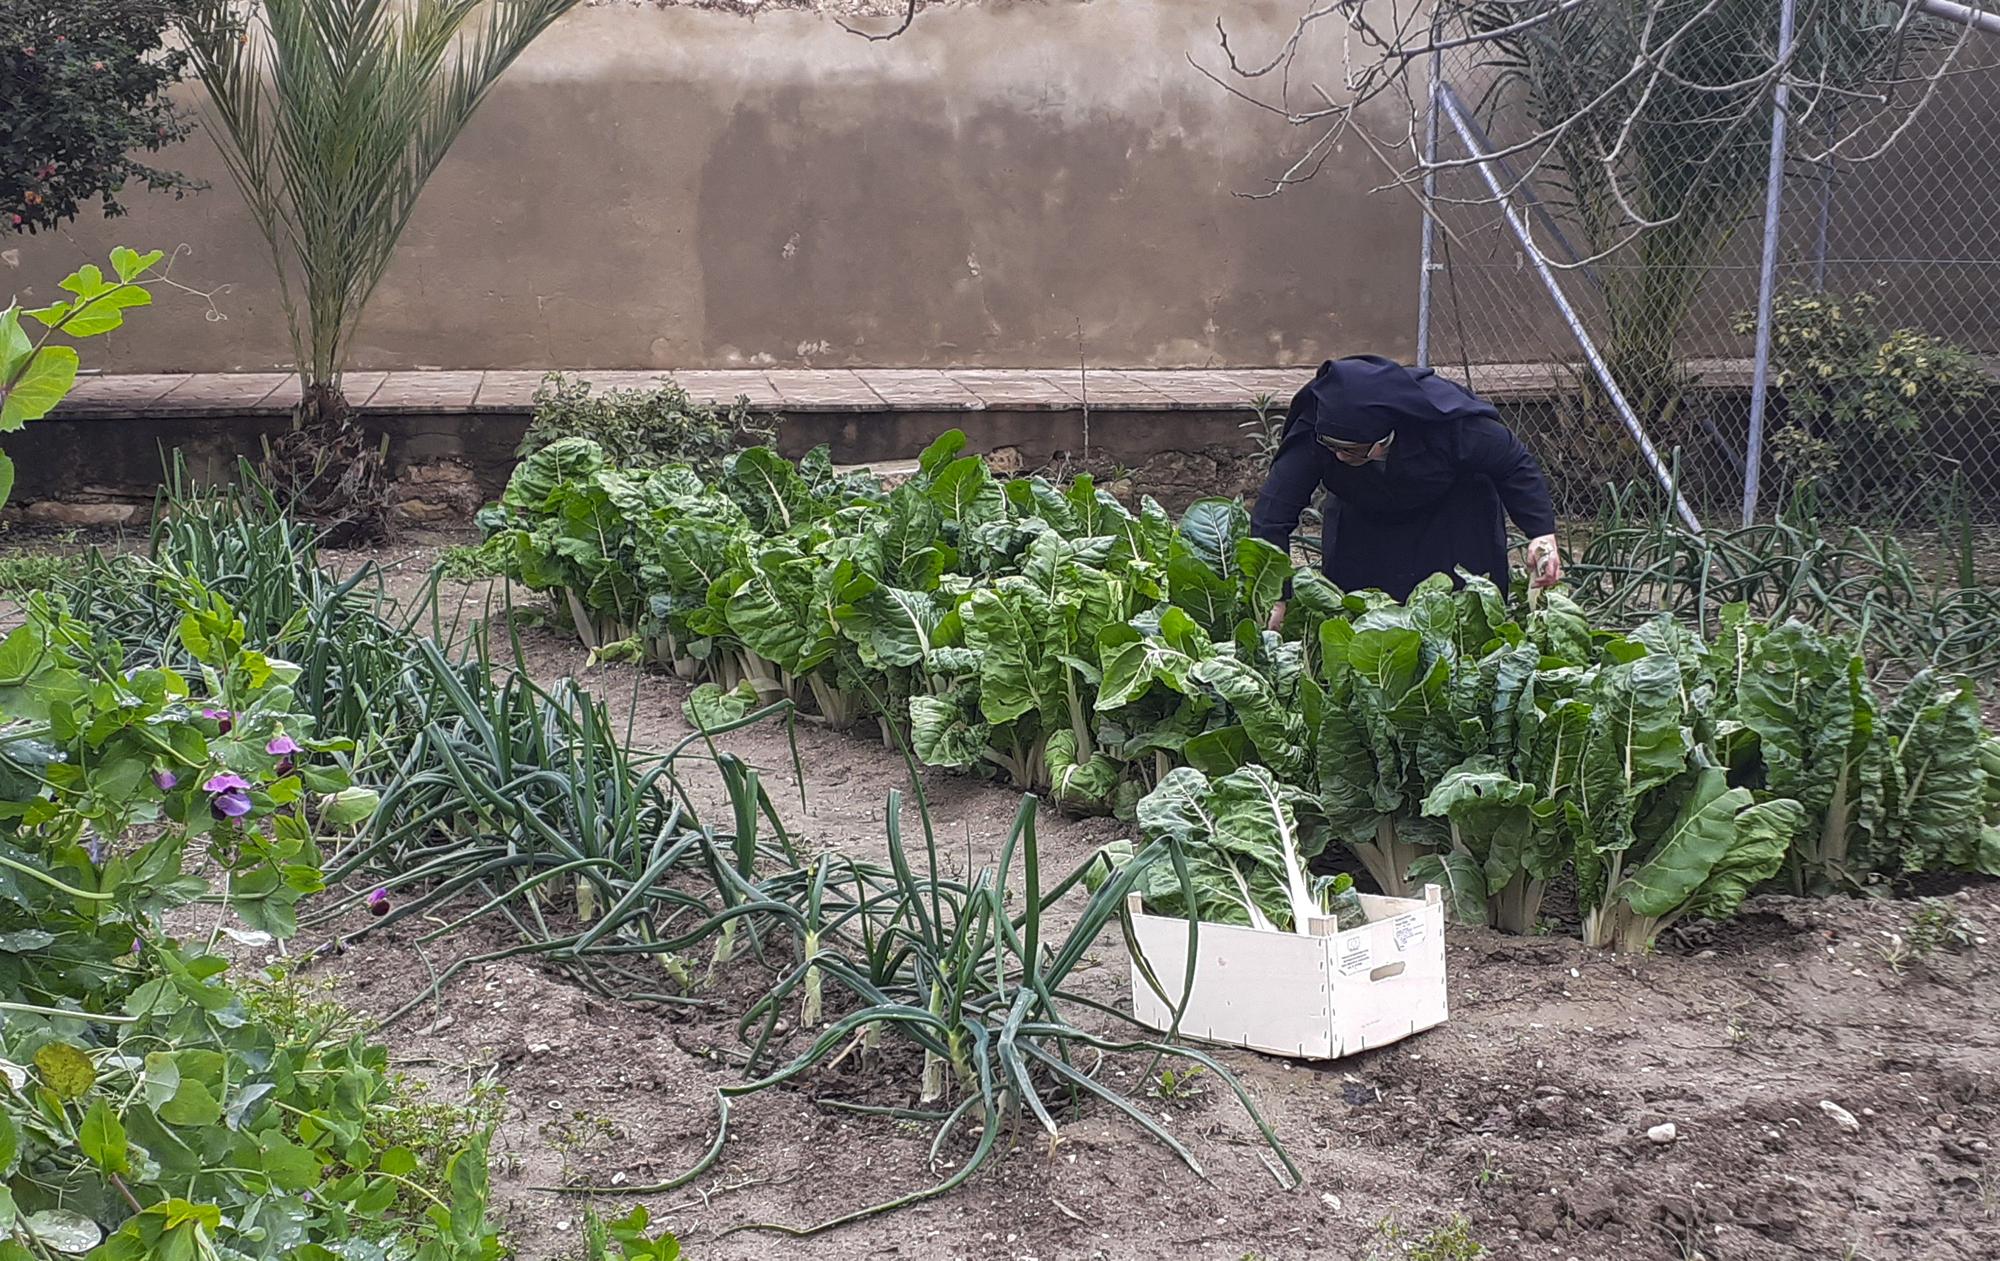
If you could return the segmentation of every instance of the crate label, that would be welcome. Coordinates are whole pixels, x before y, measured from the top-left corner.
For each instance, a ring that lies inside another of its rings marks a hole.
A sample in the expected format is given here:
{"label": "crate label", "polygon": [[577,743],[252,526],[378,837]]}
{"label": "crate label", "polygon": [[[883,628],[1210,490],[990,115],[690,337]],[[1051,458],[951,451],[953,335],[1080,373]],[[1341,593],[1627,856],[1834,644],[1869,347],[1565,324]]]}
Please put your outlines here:
{"label": "crate label", "polygon": [[1355,932],[1344,935],[1338,960],[1338,969],[1344,976],[1373,969],[1373,934],[1365,932]]}
{"label": "crate label", "polygon": [[1422,915],[1417,913],[1410,913],[1398,917],[1391,922],[1391,926],[1395,949],[1399,954],[1405,952],[1410,941],[1421,935],[1423,930]]}

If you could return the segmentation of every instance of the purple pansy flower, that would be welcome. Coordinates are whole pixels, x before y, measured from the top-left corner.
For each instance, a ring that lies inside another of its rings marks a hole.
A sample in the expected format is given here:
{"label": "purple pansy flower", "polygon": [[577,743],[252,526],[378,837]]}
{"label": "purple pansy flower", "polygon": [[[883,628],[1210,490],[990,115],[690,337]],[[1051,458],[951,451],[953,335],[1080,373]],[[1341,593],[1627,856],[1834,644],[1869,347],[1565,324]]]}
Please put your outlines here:
{"label": "purple pansy flower", "polygon": [[367,895],[365,903],[370,914],[379,917],[387,914],[390,909],[390,901],[386,888],[379,887]]}
{"label": "purple pansy flower", "polygon": [[211,794],[211,811],[218,820],[240,818],[249,813],[253,807],[246,792],[250,786],[247,781],[234,773],[224,772],[209,779],[203,786],[204,790]]}
{"label": "purple pansy flower", "polygon": [[219,708],[205,708],[201,711],[202,717],[217,723],[220,734],[228,734],[233,727],[233,715],[230,710]]}
{"label": "purple pansy flower", "polygon": [[171,771],[162,770],[155,774],[154,781],[161,792],[171,791],[178,785],[178,777]]}

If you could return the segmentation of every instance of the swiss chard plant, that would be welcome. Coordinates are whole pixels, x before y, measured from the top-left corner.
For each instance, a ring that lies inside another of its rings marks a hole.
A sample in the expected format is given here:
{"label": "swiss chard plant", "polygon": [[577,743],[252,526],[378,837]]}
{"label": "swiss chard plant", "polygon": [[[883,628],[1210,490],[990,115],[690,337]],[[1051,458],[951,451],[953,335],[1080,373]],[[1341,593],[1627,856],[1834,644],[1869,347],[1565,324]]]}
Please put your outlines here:
{"label": "swiss chard plant", "polygon": [[[2000,867],[1986,824],[1989,743],[1969,693],[1948,677],[1925,675],[1889,696],[1848,648],[1799,625],[1764,625],[1732,609],[1713,643],[1663,615],[1634,627],[1600,628],[1559,591],[1518,609],[1485,578],[1436,576],[1400,605],[1375,592],[1342,592],[1253,536],[1240,502],[1201,499],[1176,522],[1149,499],[1131,509],[1082,476],[1063,487],[1036,476],[999,479],[956,430],[938,438],[897,486],[837,474],[822,450],[793,465],[766,448],[741,452],[708,481],[685,469],[616,471],[590,443],[556,441],[525,461],[490,524],[509,537],[517,576],[553,592],[602,637],[636,633],[698,686],[687,711],[707,731],[780,701],[843,728],[869,716],[926,764],[996,775],[1078,812],[1110,812],[1138,825],[1189,798],[1186,771],[1213,786],[1254,771],[1282,793],[1307,858],[1344,848],[1387,894],[1440,883],[1458,919],[1535,932],[1548,884],[1573,869],[1593,942],[1642,947],[1677,916],[1732,908],[1735,890],[1780,878],[1796,890],[1850,887],[1883,872]],[[1761,855],[1782,837],[1775,873]],[[1700,790],[1704,809],[1679,817]]]}

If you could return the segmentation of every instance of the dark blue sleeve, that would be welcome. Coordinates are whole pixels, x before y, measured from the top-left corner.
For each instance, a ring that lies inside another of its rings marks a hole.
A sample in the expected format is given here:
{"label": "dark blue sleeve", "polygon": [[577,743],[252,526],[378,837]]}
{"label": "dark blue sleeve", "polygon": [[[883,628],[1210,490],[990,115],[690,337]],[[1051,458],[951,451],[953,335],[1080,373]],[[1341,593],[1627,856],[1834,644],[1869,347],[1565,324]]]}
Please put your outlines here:
{"label": "dark blue sleeve", "polygon": [[1530,539],[1555,533],[1556,521],[1550,490],[1537,460],[1506,426],[1491,418],[1464,422],[1460,451],[1461,468],[1487,477],[1497,490],[1500,501],[1513,522]]}
{"label": "dark blue sleeve", "polygon": [[1302,390],[1295,398],[1288,415],[1287,428],[1252,512],[1252,534],[1290,554],[1292,536],[1305,509],[1310,505],[1322,481],[1325,461],[1333,457],[1317,440],[1310,410],[1311,396],[1308,390]]}

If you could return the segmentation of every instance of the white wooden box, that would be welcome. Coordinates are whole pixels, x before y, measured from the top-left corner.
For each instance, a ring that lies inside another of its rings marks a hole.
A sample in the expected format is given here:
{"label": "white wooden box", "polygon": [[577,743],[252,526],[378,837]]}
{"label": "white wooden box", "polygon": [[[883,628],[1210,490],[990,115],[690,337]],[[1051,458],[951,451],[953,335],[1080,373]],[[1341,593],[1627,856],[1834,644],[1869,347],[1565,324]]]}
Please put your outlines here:
{"label": "white wooden box", "polygon": [[[1193,986],[1178,1025],[1183,1036],[1303,1059],[1334,1059],[1387,1044],[1447,1020],[1443,902],[1439,888],[1427,885],[1423,900],[1360,895],[1369,923],[1340,933],[1331,918],[1313,921],[1310,935],[1203,922],[1200,926]],[[1137,944],[1162,989],[1175,1001],[1186,982],[1187,920],[1145,914],[1139,894],[1128,902]],[[1136,960],[1131,967],[1136,1017],[1161,1032],[1171,1028],[1174,1013],[1147,982]]]}

